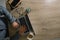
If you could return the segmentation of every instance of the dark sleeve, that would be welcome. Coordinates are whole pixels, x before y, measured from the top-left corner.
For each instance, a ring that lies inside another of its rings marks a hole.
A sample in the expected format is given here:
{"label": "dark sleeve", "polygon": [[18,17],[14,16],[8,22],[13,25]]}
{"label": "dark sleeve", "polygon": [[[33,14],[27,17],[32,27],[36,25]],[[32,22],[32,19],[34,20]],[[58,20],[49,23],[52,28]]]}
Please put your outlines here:
{"label": "dark sleeve", "polygon": [[6,8],[2,7],[2,11],[3,13],[11,23],[15,21],[16,20],[11,14],[10,12],[9,14],[9,12]]}

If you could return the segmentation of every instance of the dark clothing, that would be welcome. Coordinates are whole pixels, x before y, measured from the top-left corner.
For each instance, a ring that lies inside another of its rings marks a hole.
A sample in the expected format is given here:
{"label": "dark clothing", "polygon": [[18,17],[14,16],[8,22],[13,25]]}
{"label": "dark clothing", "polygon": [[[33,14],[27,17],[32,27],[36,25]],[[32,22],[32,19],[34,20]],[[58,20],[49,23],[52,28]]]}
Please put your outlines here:
{"label": "dark clothing", "polygon": [[0,7],[0,40],[3,40],[5,38],[6,34],[7,30],[6,32],[7,26],[9,24],[6,24],[7,20],[6,23],[4,18],[6,17],[10,22],[11,23],[12,23],[16,20],[7,10],[7,9],[1,6]]}
{"label": "dark clothing", "polygon": [[10,22],[11,23],[15,21],[16,19],[7,11],[4,7],[0,6],[0,31],[2,29],[6,29],[6,26],[3,20],[5,20],[2,18],[6,17]]}

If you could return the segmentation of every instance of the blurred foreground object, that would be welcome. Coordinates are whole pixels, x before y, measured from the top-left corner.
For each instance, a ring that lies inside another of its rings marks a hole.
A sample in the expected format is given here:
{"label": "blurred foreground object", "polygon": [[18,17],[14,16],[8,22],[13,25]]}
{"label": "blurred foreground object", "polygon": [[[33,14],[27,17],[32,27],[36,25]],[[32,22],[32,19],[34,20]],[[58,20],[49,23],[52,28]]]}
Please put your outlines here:
{"label": "blurred foreground object", "polygon": [[[35,34],[35,33],[30,22],[29,18],[27,14],[32,10],[29,8],[23,9],[25,8],[18,5],[17,7],[13,6],[16,7],[12,10],[9,11],[11,12],[13,16],[17,18],[17,20],[20,20],[18,21],[20,24],[20,28],[16,29],[18,30],[12,31],[13,35],[13,36],[10,37],[12,38],[17,38],[18,39],[21,34],[21,36],[26,35],[27,37],[26,36],[27,39],[30,38],[30,35],[32,40],[33,37],[32,36],[36,35]],[[10,32],[12,29],[14,28],[10,29]],[[10,6],[10,7],[11,10],[11,6]],[[11,34],[11,32],[9,33]],[[17,39],[13,39],[15,40]],[[12,5],[10,4],[9,4],[10,5]],[[20,5],[21,5],[21,4],[20,3]],[[15,33],[13,33],[13,32],[14,32]],[[19,34],[18,35],[18,33],[19,33]],[[34,35],[32,35],[32,34],[33,34]]]}
{"label": "blurred foreground object", "polygon": [[[33,29],[28,16],[27,13],[29,13],[32,10],[30,8],[27,8],[23,14],[20,16],[20,18],[18,18],[19,20],[21,25],[24,25],[25,30],[24,30],[24,34],[27,34],[27,38],[29,40],[31,39],[32,40],[35,34]],[[22,26],[21,27],[22,27]]]}

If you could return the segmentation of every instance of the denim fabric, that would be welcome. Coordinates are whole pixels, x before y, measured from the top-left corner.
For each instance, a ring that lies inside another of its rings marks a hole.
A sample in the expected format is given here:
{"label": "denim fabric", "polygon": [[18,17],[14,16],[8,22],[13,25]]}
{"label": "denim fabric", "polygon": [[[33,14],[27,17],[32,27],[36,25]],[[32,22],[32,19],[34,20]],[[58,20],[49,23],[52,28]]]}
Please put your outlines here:
{"label": "denim fabric", "polygon": [[11,15],[12,14],[8,12],[7,9],[1,6],[0,5],[1,14],[3,14],[11,23],[15,21],[16,19]]}
{"label": "denim fabric", "polygon": [[8,0],[0,0],[0,6],[2,6],[6,8],[6,1]]}
{"label": "denim fabric", "polygon": [[[10,14],[12,13],[10,13],[6,10],[7,9],[1,6],[0,7],[0,31],[2,29],[6,29],[6,24],[4,22],[4,17],[5,17],[11,22],[9,23],[13,23],[16,19]],[[2,16],[3,15],[5,16]]]}
{"label": "denim fabric", "polygon": [[5,40],[6,32],[6,30],[2,30],[1,32],[0,30],[0,40]]}
{"label": "denim fabric", "polygon": [[[6,28],[7,30],[6,23],[3,21],[5,20],[4,17],[5,17],[11,22],[9,23],[13,23],[16,19],[10,14],[12,13],[9,13],[5,7],[0,6],[0,40],[4,40],[6,33]],[[3,17],[3,15],[4,15],[4,16]],[[7,21],[6,20],[6,22],[7,22]],[[7,23],[7,25],[8,25],[8,24]],[[2,30],[4,31],[1,31]]]}

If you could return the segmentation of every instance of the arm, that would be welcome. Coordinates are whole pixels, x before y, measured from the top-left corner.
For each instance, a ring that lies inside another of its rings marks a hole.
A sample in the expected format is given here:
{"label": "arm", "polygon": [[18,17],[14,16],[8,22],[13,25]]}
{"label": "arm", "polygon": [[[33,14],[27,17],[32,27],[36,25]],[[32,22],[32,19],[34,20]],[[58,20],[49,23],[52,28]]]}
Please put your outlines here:
{"label": "arm", "polygon": [[12,14],[8,12],[6,8],[2,7],[2,11],[3,13],[7,18],[15,29],[16,28],[18,27],[18,23],[17,23],[15,18],[11,15]]}
{"label": "arm", "polygon": [[2,7],[2,11],[5,16],[7,17],[10,22],[11,23],[13,23],[16,19],[11,15],[12,14],[8,12],[6,8]]}

